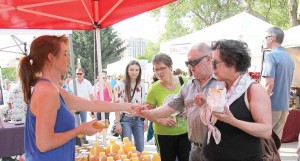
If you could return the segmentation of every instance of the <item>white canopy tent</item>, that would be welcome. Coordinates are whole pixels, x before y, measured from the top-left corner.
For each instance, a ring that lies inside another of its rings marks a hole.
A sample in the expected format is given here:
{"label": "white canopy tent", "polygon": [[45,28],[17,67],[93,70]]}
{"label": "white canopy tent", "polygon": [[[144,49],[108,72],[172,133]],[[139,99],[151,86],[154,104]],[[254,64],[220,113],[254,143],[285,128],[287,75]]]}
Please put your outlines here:
{"label": "white canopy tent", "polygon": [[[160,49],[161,51],[170,55],[174,61],[175,67],[176,69],[176,64],[180,64],[183,65],[183,60],[186,60],[186,55],[185,55],[188,51],[189,47],[193,44],[201,42],[207,42],[209,43],[221,39],[230,39],[241,40],[247,43],[251,52],[252,62],[253,65],[251,71],[258,71],[260,70],[262,54],[261,51],[262,42],[264,39],[265,32],[268,28],[272,27],[272,25],[260,19],[245,12],[236,15],[225,20],[193,33],[184,36],[161,44]],[[176,56],[180,62],[176,62]]]}
{"label": "white canopy tent", "polygon": [[292,85],[292,87],[300,87],[300,74],[299,76],[300,70],[300,41],[299,37],[300,33],[300,25],[299,25],[285,31],[285,36],[283,44],[282,44],[291,55],[294,61],[295,65],[294,75]]}
{"label": "white canopy tent", "polygon": [[3,67],[11,66],[15,66],[17,62],[17,59],[22,55],[26,53],[27,52],[24,50],[29,50],[30,45],[33,39],[38,36],[46,34],[51,35],[64,35],[62,34],[68,35],[72,33],[72,31],[70,30],[40,30],[24,29],[20,30],[14,29],[0,29],[0,58],[1,56],[0,62],[0,66]]}
{"label": "white canopy tent", "polygon": [[[134,60],[138,61],[141,66],[142,72],[142,79],[143,79],[147,81],[149,73],[148,68],[148,61],[144,59],[137,59],[129,57],[127,57],[113,63],[107,65],[107,75],[114,76],[116,76],[120,74],[125,74],[126,67],[128,63],[132,60]],[[152,70],[151,71],[152,73]]]}
{"label": "white canopy tent", "polygon": [[[20,30],[16,29],[0,29],[0,81],[1,89],[3,90],[3,85],[2,74],[1,69],[7,67],[17,67],[19,62],[19,58],[23,55],[26,54],[29,50],[30,45],[33,39],[38,36],[47,34],[50,35],[61,35],[65,34],[70,36],[73,32],[70,30],[40,30],[24,29]],[[5,97],[1,98],[0,99],[3,99],[3,102],[6,102]],[[0,92],[4,93],[4,91],[1,91]]]}

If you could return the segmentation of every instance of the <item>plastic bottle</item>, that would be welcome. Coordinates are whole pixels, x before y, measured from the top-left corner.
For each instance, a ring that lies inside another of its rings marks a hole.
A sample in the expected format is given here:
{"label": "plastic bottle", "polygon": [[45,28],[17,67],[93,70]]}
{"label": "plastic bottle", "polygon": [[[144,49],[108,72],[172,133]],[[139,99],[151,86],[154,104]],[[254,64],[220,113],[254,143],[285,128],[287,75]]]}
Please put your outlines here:
{"label": "plastic bottle", "polygon": [[130,157],[131,159],[131,154],[134,153],[136,153],[139,158],[141,154],[139,154],[141,153],[136,150],[136,147],[131,147],[131,148],[127,155],[129,159]]}
{"label": "plastic bottle", "polygon": [[134,160],[132,159],[137,158],[139,160],[137,161],[141,161],[141,158],[139,154],[137,153],[132,153],[131,156],[131,158],[129,159]]}
{"label": "plastic bottle", "polygon": [[135,157],[130,160],[132,161],[139,161],[139,158],[137,157]]}
{"label": "plastic bottle", "polygon": [[105,151],[107,156],[113,156],[117,154],[117,153],[120,148],[120,146],[116,144],[115,140],[110,140],[109,144],[107,146]]}
{"label": "plastic bottle", "polygon": [[109,126],[109,121],[107,120],[100,120],[92,124],[93,127],[100,130],[107,129]]}
{"label": "plastic bottle", "polygon": [[121,155],[125,155],[124,151],[120,149],[119,149],[117,154],[114,156],[114,160],[120,160],[121,159]]}
{"label": "plastic bottle", "polygon": [[99,155],[99,161],[107,161],[107,155],[106,157],[105,152],[100,152]]}
{"label": "plastic bottle", "polygon": [[114,161],[113,157],[107,157],[107,161]]}
{"label": "plastic bottle", "polygon": [[126,154],[122,155],[121,154],[121,159],[119,160],[124,161],[126,159],[128,159]]}
{"label": "plastic bottle", "polygon": [[99,145],[99,142],[94,142],[94,143],[91,149],[90,150],[90,156],[93,152],[94,156],[97,156],[98,157],[100,152],[105,152],[105,149]]}
{"label": "plastic bottle", "polygon": [[154,153],[153,156],[153,157],[152,161],[161,161],[160,155],[158,153]]}
{"label": "plastic bottle", "polygon": [[129,150],[130,152],[131,147],[134,147],[134,144],[130,141],[128,137],[124,137],[126,138],[123,138],[123,149],[126,155],[127,154],[128,155]]}
{"label": "plastic bottle", "polygon": [[147,154],[143,155],[142,154],[142,158],[141,161],[151,161],[151,159],[149,155]]}
{"label": "plastic bottle", "polygon": [[148,151],[142,151],[142,155],[148,155]]}

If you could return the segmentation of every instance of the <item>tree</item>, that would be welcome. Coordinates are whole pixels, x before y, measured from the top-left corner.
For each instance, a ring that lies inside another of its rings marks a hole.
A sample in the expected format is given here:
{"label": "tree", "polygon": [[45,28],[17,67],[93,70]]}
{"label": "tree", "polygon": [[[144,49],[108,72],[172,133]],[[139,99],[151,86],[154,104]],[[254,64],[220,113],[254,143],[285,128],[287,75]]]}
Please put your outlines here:
{"label": "tree", "polygon": [[159,52],[160,46],[160,41],[157,41],[155,42],[150,41],[146,43],[145,50],[143,55],[138,55],[138,59],[145,59],[149,61],[147,62],[151,62],[152,60],[153,55],[157,54]]}
{"label": "tree", "polygon": [[276,0],[243,0],[239,1],[227,0],[209,0],[211,1],[203,0],[179,0],[160,9],[155,10],[151,12],[153,16],[157,18],[164,13],[167,19],[166,24],[166,31],[161,37],[162,40],[167,40],[182,36],[194,31],[202,29],[234,15],[243,11],[245,11],[274,25],[286,29],[299,24],[299,20],[296,20],[297,14],[298,0],[284,0],[280,1]]}
{"label": "tree", "polygon": [[[97,60],[97,58],[94,59],[94,31],[74,31],[73,34],[73,42],[75,59],[80,58],[81,63],[81,67],[85,69],[86,73],[86,79],[90,80],[93,84],[94,80],[94,70],[98,71]],[[107,64],[114,62],[120,59],[121,55],[121,53],[127,48],[125,47],[124,46],[124,41],[119,38],[116,31],[111,27],[107,27],[109,28],[102,29],[100,33],[101,41],[98,45],[101,45],[101,54],[102,68],[104,69],[106,68]],[[96,67],[95,65],[96,62]]]}
{"label": "tree", "polygon": [[1,68],[2,75],[2,79],[4,80],[8,80],[10,82],[15,82],[16,80],[16,68],[14,67],[8,67],[6,68]]}

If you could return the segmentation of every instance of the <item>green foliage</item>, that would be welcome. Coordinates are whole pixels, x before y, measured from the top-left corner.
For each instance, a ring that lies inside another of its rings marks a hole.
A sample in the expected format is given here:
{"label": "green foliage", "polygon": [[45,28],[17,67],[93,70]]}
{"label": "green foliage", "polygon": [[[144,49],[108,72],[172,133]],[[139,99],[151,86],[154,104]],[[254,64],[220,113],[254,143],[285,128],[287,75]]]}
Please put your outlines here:
{"label": "green foliage", "polygon": [[149,41],[149,43],[148,41],[145,47],[144,55],[138,55],[138,59],[145,59],[149,61],[147,62],[151,62],[152,60],[153,55],[157,54],[159,51],[160,47],[160,43],[159,41],[153,42]]}
{"label": "green foliage", "polygon": [[8,67],[6,68],[1,68],[2,72],[2,78],[3,80],[7,80],[11,82],[15,82],[16,80],[16,68],[14,67]]}
{"label": "green foliage", "polygon": [[[298,6],[297,2],[290,0],[245,0],[241,1],[225,0],[177,0],[176,2],[166,6],[160,9],[152,11],[151,14],[156,18],[157,18],[165,13],[166,19],[166,31],[162,35],[160,39],[164,41],[182,36],[192,32],[196,30],[199,30],[221,21],[237,14],[241,12],[245,11],[274,25],[282,28],[283,29],[287,29],[291,27],[296,24],[290,24],[289,9],[289,3],[295,3],[296,7]],[[300,23],[298,20],[296,25]]]}
{"label": "green foliage", "polygon": [[[83,68],[87,71],[86,72],[85,78],[92,82],[93,84],[94,80],[94,66],[97,74],[98,69],[97,56],[94,55],[94,31],[83,31],[79,30],[81,31],[74,31],[73,34],[73,41],[75,60],[75,65],[77,69],[77,58],[80,58],[81,66]],[[100,33],[100,39],[101,43],[96,44],[99,45],[101,44],[101,53],[102,69],[106,68],[107,64],[114,62],[120,59],[121,55],[122,52],[127,48],[123,46],[124,41],[119,38],[116,31],[111,27],[107,27],[109,28],[102,29]],[[96,65],[95,67],[94,62],[94,60]]]}

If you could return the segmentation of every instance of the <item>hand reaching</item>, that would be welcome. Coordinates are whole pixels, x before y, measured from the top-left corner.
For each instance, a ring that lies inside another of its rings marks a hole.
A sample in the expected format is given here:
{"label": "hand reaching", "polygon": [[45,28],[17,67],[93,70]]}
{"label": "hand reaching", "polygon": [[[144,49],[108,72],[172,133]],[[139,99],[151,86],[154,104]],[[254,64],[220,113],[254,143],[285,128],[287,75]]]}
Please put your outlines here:
{"label": "hand reaching", "polygon": [[150,112],[146,106],[142,105],[139,105],[135,107],[134,112],[135,115],[138,116],[145,118],[147,118],[147,116],[148,116]]}
{"label": "hand reaching", "polygon": [[128,107],[126,111],[131,114],[135,114],[135,109],[140,105],[137,104],[133,104],[129,103],[129,109]]}

